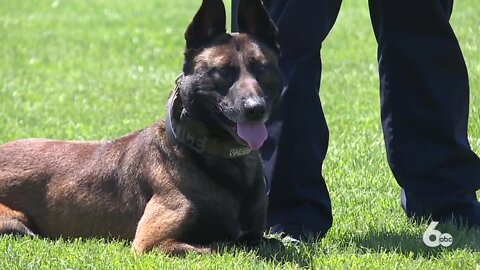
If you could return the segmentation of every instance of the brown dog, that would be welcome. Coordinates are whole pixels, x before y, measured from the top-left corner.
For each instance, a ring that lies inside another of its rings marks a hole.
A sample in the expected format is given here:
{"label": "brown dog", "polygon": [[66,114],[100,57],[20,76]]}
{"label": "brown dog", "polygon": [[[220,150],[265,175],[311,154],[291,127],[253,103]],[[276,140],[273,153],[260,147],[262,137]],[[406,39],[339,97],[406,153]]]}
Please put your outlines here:
{"label": "brown dog", "polygon": [[36,139],[17,140],[0,146],[0,233],[38,235],[49,238],[66,237],[101,237],[133,240],[133,250],[143,252],[156,248],[171,254],[182,254],[188,251],[207,252],[214,241],[254,241],[261,238],[265,227],[266,201],[266,189],[261,161],[257,150],[267,137],[265,122],[279,99],[283,83],[277,64],[276,30],[260,0],[242,0],[239,6],[238,17],[239,33],[227,34],[225,30],[225,9],[221,0],[204,0],[185,34],[186,48],[183,75],[177,81],[177,87],[169,99],[166,119],[145,129],[108,142],[83,142]]}

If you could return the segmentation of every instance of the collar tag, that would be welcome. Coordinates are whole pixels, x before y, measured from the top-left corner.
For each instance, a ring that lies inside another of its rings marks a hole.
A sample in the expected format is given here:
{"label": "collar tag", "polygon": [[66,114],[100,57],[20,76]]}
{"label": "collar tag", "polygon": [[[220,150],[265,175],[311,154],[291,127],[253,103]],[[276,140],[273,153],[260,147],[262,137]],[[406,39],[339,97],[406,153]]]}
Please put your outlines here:
{"label": "collar tag", "polygon": [[251,151],[251,149],[247,147],[242,147],[244,148],[234,148],[230,149],[228,156],[232,158],[246,155],[250,153]]}

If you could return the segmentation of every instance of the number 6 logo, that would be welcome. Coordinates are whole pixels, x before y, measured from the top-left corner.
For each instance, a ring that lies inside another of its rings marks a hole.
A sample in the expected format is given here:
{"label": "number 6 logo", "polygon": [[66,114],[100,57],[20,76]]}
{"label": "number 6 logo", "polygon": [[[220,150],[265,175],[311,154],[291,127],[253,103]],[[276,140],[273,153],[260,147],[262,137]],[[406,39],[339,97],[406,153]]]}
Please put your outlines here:
{"label": "number 6 logo", "polygon": [[[433,220],[427,228],[423,235],[423,241],[427,246],[432,247],[437,247],[440,245],[446,247],[450,246],[453,242],[453,238],[450,234],[446,233],[443,233],[443,234],[439,231],[435,229],[438,224],[438,222]],[[434,236],[434,240],[430,240],[432,236]]]}

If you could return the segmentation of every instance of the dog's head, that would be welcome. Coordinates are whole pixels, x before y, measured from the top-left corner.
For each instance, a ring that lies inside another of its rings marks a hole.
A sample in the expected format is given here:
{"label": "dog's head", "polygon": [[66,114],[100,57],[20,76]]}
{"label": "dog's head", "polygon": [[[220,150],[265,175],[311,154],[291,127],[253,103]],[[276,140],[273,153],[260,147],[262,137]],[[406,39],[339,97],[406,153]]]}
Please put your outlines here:
{"label": "dog's head", "polygon": [[278,103],[283,86],[283,79],[278,67],[278,60],[279,48],[276,40],[277,30],[260,0],[241,0],[238,9],[238,23],[239,33],[226,34],[225,6],[221,0],[203,0],[202,4],[185,33],[186,47],[183,72],[184,76],[181,83],[180,95],[184,108],[192,118],[205,124],[210,131],[218,136],[226,136],[231,137],[240,142],[248,144],[250,148],[257,149],[262,145],[267,136],[265,123],[274,108]]}

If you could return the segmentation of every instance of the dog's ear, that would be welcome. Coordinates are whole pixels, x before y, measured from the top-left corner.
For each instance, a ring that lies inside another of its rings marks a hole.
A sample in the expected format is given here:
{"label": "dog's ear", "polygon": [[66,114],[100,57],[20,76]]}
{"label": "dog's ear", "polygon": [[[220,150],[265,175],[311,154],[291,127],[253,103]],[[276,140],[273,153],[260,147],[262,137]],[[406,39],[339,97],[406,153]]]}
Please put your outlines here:
{"label": "dog's ear", "polygon": [[185,32],[186,48],[189,49],[200,48],[204,43],[221,34],[226,33],[226,22],[225,7],[222,0],[203,0],[199,9]]}
{"label": "dog's ear", "polygon": [[238,7],[237,20],[237,24],[239,32],[247,33],[252,35],[264,42],[271,47],[277,52],[279,51],[279,47],[277,37],[278,30],[276,26],[270,17],[261,0],[241,0]]}

